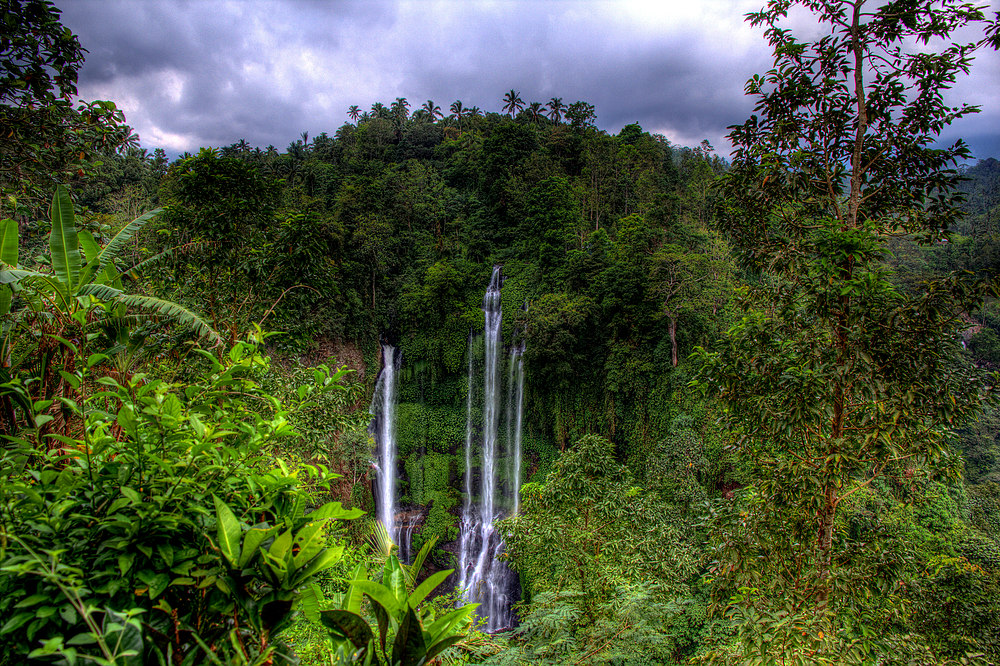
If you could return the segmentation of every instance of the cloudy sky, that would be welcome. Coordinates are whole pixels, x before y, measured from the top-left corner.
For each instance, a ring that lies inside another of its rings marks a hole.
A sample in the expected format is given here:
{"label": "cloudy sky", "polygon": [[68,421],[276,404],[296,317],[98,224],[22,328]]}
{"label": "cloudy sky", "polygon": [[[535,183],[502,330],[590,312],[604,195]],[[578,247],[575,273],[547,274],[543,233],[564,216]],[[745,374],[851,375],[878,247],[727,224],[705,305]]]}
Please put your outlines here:
{"label": "cloudy sky", "polygon": [[[172,154],[247,140],[253,145],[284,148],[302,134],[332,133],[347,120],[347,108],[407,98],[414,109],[430,98],[445,111],[454,100],[499,112],[504,92],[513,88],[528,102],[560,97],[567,103],[580,99],[595,104],[599,127],[613,133],[632,121],[681,145],[694,145],[706,138],[727,155],[726,126],[745,120],[752,107],[742,90],[748,76],[767,69],[772,61],[761,31],[743,23],[743,14],[759,8],[763,0],[689,0],[619,1],[527,0],[382,2],[357,0],[59,0],[64,24],[76,32],[89,54],[80,76],[79,94],[85,99],[110,99],[119,105],[147,148],[162,147]],[[951,97],[983,106],[983,112],[951,129],[949,137],[964,136],[978,157],[1000,156],[1000,57],[993,52],[979,57],[972,76],[957,85]],[[800,22],[803,31],[814,27]]]}

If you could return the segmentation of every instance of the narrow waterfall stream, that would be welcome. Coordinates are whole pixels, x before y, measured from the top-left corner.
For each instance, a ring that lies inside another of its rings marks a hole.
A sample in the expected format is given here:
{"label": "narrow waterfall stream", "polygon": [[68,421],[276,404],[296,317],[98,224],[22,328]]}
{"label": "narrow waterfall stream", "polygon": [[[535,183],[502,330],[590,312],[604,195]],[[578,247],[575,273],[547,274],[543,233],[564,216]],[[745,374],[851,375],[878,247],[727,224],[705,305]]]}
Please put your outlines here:
{"label": "narrow waterfall stream", "polygon": [[[511,607],[518,593],[516,576],[507,565],[496,559],[504,550],[503,538],[494,528],[494,522],[517,509],[521,459],[520,449],[523,394],[523,346],[512,350],[508,366],[505,436],[501,442],[502,374],[501,295],[502,277],[500,267],[495,267],[483,301],[485,319],[481,378],[477,376],[475,358],[478,347],[470,335],[465,457],[465,501],[460,529],[460,586],[468,600],[479,603],[478,615],[487,618],[486,631],[494,632],[513,626],[514,618]],[[482,413],[474,409],[481,385]]]}
{"label": "narrow waterfall stream", "polygon": [[523,355],[525,348],[523,343],[511,349],[509,365],[507,418],[507,437],[509,456],[509,467],[508,478],[511,485],[511,493],[513,504],[510,512],[515,515],[519,510],[519,494],[521,471],[521,443],[523,411],[524,377]]}
{"label": "narrow waterfall stream", "polygon": [[377,486],[376,499],[378,519],[385,527],[388,534],[399,547],[400,556],[404,558],[409,549],[408,544],[401,543],[401,537],[409,538],[409,531],[404,534],[397,524],[396,489],[397,460],[396,421],[397,382],[396,373],[398,364],[397,351],[392,345],[382,344],[383,366],[378,378],[370,411],[373,417],[371,431],[376,440],[377,448],[377,459],[375,463],[377,474]]}

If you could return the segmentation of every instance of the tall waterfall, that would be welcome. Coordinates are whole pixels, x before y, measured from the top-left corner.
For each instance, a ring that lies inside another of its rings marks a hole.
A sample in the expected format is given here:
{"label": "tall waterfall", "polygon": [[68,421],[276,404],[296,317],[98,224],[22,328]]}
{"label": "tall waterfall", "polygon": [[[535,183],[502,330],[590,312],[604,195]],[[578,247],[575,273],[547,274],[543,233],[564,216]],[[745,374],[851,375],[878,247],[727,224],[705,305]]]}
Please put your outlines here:
{"label": "tall waterfall", "polygon": [[[501,293],[502,279],[500,267],[495,267],[483,301],[485,318],[481,383],[477,381],[475,358],[477,354],[476,338],[470,335],[465,455],[465,500],[460,530],[460,586],[468,600],[480,603],[478,614],[487,618],[486,631],[497,631],[512,626],[514,619],[511,606],[518,592],[516,577],[506,564],[496,559],[505,549],[502,537],[494,528],[494,521],[517,510],[521,460],[520,450],[523,394],[523,346],[512,350],[508,364],[505,436],[501,442],[502,382]],[[475,410],[480,384],[482,412]]]}
{"label": "tall waterfall", "polygon": [[507,441],[510,448],[508,479],[510,479],[513,504],[512,513],[516,514],[519,510],[519,494],[521,470],[521,442],[523,411],[524,377],[523,354],[525,349],[523,344],[511,349],[509,365],[507,410]]}
{"label": "tall waterfall", "polygon": [[373,417],[371,430],[376,440],[377,448],[377,458],[375,462],[377,473],[377,487],[376,498],[378,519],[385,527],[388,534],[399,547],[401,555],[404,550],[404,544],[400,543],[400,537],[404,536],[396,523],[396,479],[397,457],[396,430],[396,373],[398,361],[395,347],[383,343],[382,348],[383,368],[378,378],[370,411]]}

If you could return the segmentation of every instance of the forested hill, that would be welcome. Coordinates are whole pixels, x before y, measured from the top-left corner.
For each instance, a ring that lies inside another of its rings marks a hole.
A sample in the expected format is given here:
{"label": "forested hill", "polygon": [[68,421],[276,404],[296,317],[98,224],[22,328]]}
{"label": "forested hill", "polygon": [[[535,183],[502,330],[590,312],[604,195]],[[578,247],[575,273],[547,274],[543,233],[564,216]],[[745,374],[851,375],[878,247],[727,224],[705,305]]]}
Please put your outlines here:
{"label": "forested hill", "polygon": [[404,362],[446,382],[435,390],[458,400],[458,387],[446,383],[463,373],[468,332],[482,317],[480,302],[493,265],[504,265],[506,312],[505,339],[526,338],[532,426],[563,445],[572,432],[602,431],[624,445],[661,437],[672,415],[670,393],[686,380],[667,380],[696,344],[705,344],[726,327],[733,274],[725,243],[710,229],[717,198],[711,183],[726,167],[707,144],[695,149],[678,147],[631,124],[612,137],[585,118],[560,123],[522,111],[516,118],[494,113],[434,120],[426,114],[410,117],[399,102],[328,134],[296,141],[284,153],[237,144],[180,158],[158,182],[162,163],[137,151],[107,167],[105,185],[92,187],[83,202],[97,212],[121,209],[120,192],[140,190],[168,209],[153,243],[156,249],[193,244],[162,278],[160,290],[209,316],[218,329],[237,331],[269,314],[264,327],[288,333],[275,341],[279,348],[300,353],[350,341],[363,349],[368,366],[377,368],[377,341],[382,338],[400,344]]}

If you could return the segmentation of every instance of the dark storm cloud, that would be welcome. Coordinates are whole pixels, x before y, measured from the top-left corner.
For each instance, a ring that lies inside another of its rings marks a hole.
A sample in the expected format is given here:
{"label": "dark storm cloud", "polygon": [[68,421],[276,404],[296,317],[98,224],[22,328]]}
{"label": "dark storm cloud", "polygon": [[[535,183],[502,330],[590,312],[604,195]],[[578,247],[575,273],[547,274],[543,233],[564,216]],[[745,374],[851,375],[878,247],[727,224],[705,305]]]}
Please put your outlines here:
{"label": "dark storm cloud", "polygon": [[[688,146],[708,137],[725,154],[724,127],[744,120],[752,105],[742,94],[746,77],[769,67],[770,53],[759,32],[742,23],[742,14],[757,7],[757,0],[644,3],[588,1],[418,2],[396,3],[306,0],[224,2],[187,0],[75,0],[64,7],[64,20],[90,52],[79,82],[82,97],[117,101],[149,147],[162,146],[173,152],[230,144],[244,137],[253,145],[284,147],[302,133],[332,132],[346,120],[347,108],[407,97],[414,109],[430,98],[446,112],[453,100],[499,112],[505,91],[514,88],[527,103],[561,97],[566,104],[580,99],[596,105],[599,126],[614,133],[631,121]],[[990,98],[971,101],[982,104],[994,128],[998,105]],[[974,91],[983,96],[994,87],[981,81]],[[979,123],[974,129],[987,136],[996,132]]]}
{"label": "dark storm cloud", "polygon": [[[646,129],[665,132],[688,139],[709,137],[716,142],[726,126],[740,120],[750,106],[741,93],[747,75],[768,62],[763,48],[749,53],[727,51],[729,30],[742,26],[740,7],[733,6],[728,24],[714,32],[707,27],[701,32],[675,30],[661,34],[639,34],[624,23],[608,22],[608,7],[591,4],[543,3],[512,11],[510,3],[499,5],[504,11],[469,11],[445,18],[451,29],[444,35],[424,32],[428,48],[411,53],[404,72],[408,91],[424,91],[444,108],[457,97],[467,105],[474,104],[498,111],[503,93],[510,89],[518,90],[526,103],[561,97],[566,104],[580,99],[596,105],[599,125],[613,132],[636,120]],[[720,52],[737,56],[739,61],[719,57]]]}
{"label": "dark storm cloud", "polygon": [[[80,94],[85,98],[109,98],[126,109],[129,122],[142,134],[144,144],[157,145],[157,138],[173,150],[193,150],[202,145],[224,145],[244,137],[258,145],[282,145],[315,121],[305,100],[314,91],[310,80],[296,81],[294,68],[282,81],[284,68],[303,46],[321,53],[337,54],[342,35],[373,33],[381,22],[392,21],[394,7],[372,3],[292,2],[268,3],[76,1],[65,7],[62,21],[78,34],[89,55],[80,77]],[[273,53],[282,53],[286,61],[274,61]]]}

